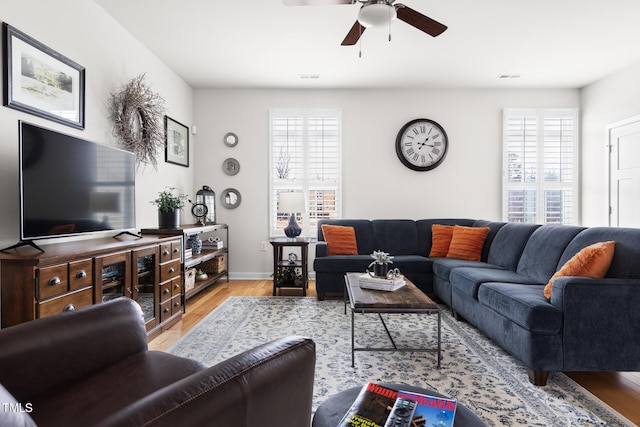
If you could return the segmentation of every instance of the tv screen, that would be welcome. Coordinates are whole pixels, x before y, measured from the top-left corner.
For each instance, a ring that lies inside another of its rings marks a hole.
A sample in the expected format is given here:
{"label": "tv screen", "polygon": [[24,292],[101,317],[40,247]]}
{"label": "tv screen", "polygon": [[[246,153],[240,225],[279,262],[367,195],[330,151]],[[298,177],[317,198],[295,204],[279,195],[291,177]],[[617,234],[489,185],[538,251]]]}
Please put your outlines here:
{"label": "tv screen", "polygon": [[135,228],[135,157],[133,153],[57,132],[20,121],[19,126],[20,156],[21,240],[31,240],[110,230],[123,230]]}

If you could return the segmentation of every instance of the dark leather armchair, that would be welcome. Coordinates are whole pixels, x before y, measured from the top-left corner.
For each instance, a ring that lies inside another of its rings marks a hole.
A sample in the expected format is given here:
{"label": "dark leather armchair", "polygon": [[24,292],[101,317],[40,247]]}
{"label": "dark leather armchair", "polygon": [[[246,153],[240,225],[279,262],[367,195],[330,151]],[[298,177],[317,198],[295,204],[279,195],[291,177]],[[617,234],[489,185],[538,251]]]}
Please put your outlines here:
{"label": "dark leather armchair", "polygon": [[109,302],[25,323],[0,330],[0,425],[7,426],[234,426],[300,427],[310,425],[315,358],[315,343],[307,337],[288,337],[264,344],[209,368],[195,361],[156,351],[148,351],[145,328],[139,307],[132,300],[122,298]]}

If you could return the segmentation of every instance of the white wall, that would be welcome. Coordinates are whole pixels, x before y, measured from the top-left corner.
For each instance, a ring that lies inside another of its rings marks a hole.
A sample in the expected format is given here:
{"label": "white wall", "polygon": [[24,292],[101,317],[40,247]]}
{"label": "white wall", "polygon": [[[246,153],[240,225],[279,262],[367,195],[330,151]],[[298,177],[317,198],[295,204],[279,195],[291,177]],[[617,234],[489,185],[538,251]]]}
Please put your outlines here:
{"label": "white wall", "polygon": [[[108,145],[118,145],[112,135],[107,104],[110,94],[137,75],[146,71],[146,80],[150,87],[164,97],[168,115],[190,127],[193,117],[193,90],[171,70],[161,62],[116,22],[93,1],[79,0],[60,0],[52,1],[30,0],[3,0],[0,10],[0,20],[13,26],[65,56],[84,66],[86,70],[86,126],[84,131],[62,125],[5,107],[0,107],[0,193],[2,202],[0,206],[0,248],[16,243],[19,238],[18,140],[18,120],[23,120],[62,132]],[[140,168],[137,175],[136,190],[137,228],[157,226],[157,216],[155,207],[149,203],[166,186],[175,186],[188,193],[193,193],[193,169],[164,163],[164,152],[158,153],[159,167],[157,173],[152,167]]]}
{"label": "white wall", "polygon": [[582,91],[582,150],[581,154],[582,168],[582,224],[587,226],[608,225],[608,219],[606,212],[608,178],[605,173],[608,154],[605,148],[606,140],[605,130],[608,125],[640,114],[640,63],[636,63],[599,81],[585,87]]}
{"label": "white wall", "polygon": [[[502,109],[524,107],[579,107],[579,90],[571,90],[322,90],[197,90],[195,94],[195,120],[198,130],[197,156],[195,160],[195,186],[210,185],[218,196],[227,187],[237,188],[242,195],[242,203],[237,209],[227,210],[217,203],[217,220],[230,225],[230,267],[233,277],[255,278],[268,277],[272,267],[271,251],[260,252],[260,241],[268,241],[268,109],[278,107],[341,108],[343,113],[343,166],[344,218],[396,218],[463,217],[501,220],[501,202]],[[444,127],[449,136],[450,146],[447,157],[441,166],[429,172],[414,172],[401,164],[395,153],[395,138],[401,127],[410,120],[421,117],[433,119]],[[240,172],[233,177],[222,173],[222,161],[228,157],[235,157],[241,164]],[[239,135],[239,144],[231,149],[223,144],[222,137],[227,131]]]}

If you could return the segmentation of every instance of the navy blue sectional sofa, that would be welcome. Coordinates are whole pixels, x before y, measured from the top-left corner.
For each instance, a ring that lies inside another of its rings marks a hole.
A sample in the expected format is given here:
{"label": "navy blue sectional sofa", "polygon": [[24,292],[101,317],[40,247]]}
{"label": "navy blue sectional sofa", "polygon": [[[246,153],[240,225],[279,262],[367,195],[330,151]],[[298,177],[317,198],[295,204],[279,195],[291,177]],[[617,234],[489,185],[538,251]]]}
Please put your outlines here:
{"label": "navy blue sectional sofa", "polygon": [[[320,221],[314,266],[318,296],[322,300],[327,293],[343,293],[345,272],[364,271],[373,259],[369,255],[375,250],[382,250],[394,256],[392,267],[396,267],[426,294],[434,295],[449,307],[456,316],[461,316],[522,362],[528,368],[530,381],[537,385],[545,385],[550,371],[640,371],[640,229],[605,227],[560,226],[497,222],[467,219],[379,220],[342,219]],[[431,246],[431,228],[433,224],[489,227],[480,262],[447,258],[429,258]],[[544,287],[554,273],[583,248],[591,244],[611,240],[616,242],[613,260],[605,278],[561,277],[554,281],[551,301],[543,296]],[[328,249],[321,231],[321,224],[354,226],[359,255],[328,255]]]}

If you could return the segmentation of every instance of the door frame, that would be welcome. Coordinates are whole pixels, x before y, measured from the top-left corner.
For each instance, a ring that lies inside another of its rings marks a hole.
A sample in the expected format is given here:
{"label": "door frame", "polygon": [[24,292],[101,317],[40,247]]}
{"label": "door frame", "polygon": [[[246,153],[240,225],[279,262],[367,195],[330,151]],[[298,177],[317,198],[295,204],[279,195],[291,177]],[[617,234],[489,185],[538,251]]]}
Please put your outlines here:
{"label": "door frame", "polygon": [[604,156],[605,166],[605,177],[606,183],[605,187],[606,195],[606,203],[604,208],[606,221],[608,226],[612,226],[612,207],[611,184],[611,156],[612,152],[611,147],[611,136],[614,130],[636,123],[640,123],[640,115],[637,115],[606,125],[605,130],[605,145],[606,155]]}

